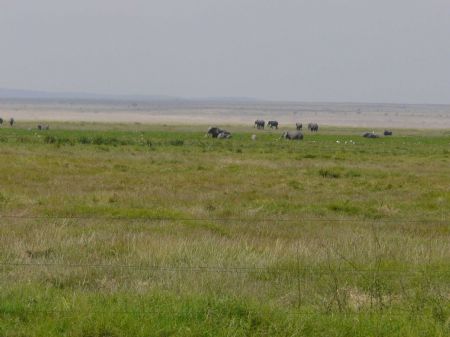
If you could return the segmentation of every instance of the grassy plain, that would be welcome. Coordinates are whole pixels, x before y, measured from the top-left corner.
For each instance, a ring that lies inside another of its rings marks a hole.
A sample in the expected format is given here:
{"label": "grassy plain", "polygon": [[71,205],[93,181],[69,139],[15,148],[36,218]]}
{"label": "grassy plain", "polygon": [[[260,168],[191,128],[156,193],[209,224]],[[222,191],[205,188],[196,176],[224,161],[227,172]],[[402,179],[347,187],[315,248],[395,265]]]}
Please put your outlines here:
{"label": "grassy plain", "polygon": [[[399,130],[391,138],[365,139],[360,136],[363,130],[355,128],[326,128],[315,134],[307,133],[303,142],[291,142],[278,139],[280,132],[228,126],[234,135],[230,141],[204,138],[205,127],[131,124],[52,123],[50,131],[29,130],[29,124],[0,130],[0,336],[398,336],[449,336],[450,326],[450,131]],[[251,133],[257,134],[256,142],[251,140]]]}

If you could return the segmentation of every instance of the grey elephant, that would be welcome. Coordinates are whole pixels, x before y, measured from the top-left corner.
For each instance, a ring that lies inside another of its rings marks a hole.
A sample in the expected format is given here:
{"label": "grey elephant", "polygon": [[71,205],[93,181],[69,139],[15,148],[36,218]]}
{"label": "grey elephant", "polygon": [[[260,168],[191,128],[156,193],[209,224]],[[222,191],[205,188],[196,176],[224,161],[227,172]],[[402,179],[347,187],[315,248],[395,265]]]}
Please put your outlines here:
{"label": "grey elephant", "polygon": [[[206,136],[210,136],[213,138],[231,138],[231,133],[225,130],[221,129],[217,127],[210,127],[207,132]],[[218,136],[221,135],[220,137]]]}
{"label": "grey elephant", "polygon": [[299,131],[286,131],[282,134],[281,138],[292,140],[303,140],[303,133]]}
{"label": "grey elephant", "polygon": [[218,138],[216,137],[223,131],[220,128],[216,127],[209,127],[207,132],[206,135],[206,136],[210,136],[214,138]]}
{"label": "grey elephant", "polygon": [[268,127],[278,129],[279,124],[278,121],[268,121],[267,125]]}
{"label": "grey elephant", "polygon": [[308,130],[310,130],[312,132],[318,132],[319,128],[318,124],[316,123],[309,123],[308,126]]}
{"label": "grey elephant", "polygon": [[231,133],[227,131],[223,130],[222,132],[218,134],[217,138],[220,139],[227,139],[231,138]]}
{"label": "grey elephant", "polygon": [[297,131],[302,130],[303,125],[301,124],[303,123],[296,123],[296,129]]}
{"label": "grey elephant", "polygon": [[363,137],[368,138],[379,138],[379,135],[378,135],[373,132],[367,132],[363,134]]}
{"label": "grey elephant", "polygon": [[49,125],[43,125],[39,124],[37,127],[38,130],[49,130]]}
{"label": "grey elephant", "polygon": [[265,127],[265,121],[263,120],[256,120],[254,124],[254,128],[255,127],[258,129],[264,129]]}

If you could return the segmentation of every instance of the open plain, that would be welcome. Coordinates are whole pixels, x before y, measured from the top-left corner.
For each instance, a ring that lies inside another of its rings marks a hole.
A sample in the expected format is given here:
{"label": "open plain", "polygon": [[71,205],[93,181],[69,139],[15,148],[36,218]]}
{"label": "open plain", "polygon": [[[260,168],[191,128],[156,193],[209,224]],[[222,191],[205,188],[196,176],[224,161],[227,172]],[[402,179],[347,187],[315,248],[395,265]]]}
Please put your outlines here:
{"label": "open plain", "polygon": [[[372,111],[375,121],[361,106],[346,114],[313,111],[282,114],[280,130],[254,130],[252,120],[270,115],[274,110],[259,113],[219,112],[191,116],[188,112],[164,115],[130,111],[106,113],[88,106],[78,112],[64,104],[68,111],[57,113],[59,108],[4,102],[0,114],[5,118],[10,111],[18,122],[13,128],[4,125],[0,130],[0,336],[378,336],[448,336],[450,332],[450,120],[447,107],[436,107],[427,115],[417,107],[405,107],[418,118],[409,118],[392,107],[387,119],[384,111]],[[291,122],[312,120],[327,124],[314,135],[305,130],[304,141],[289,141],[280,139],[281,129],[294,128]],[[231,140],[204,138],[207,126],[215,122],[233,133]],[[380,132],[386,127],[392,127],[394,136],[368,140],[360,136],[370,126]],[[36,123],[51,119],[49,131],[36,131]],[[135,119],[134,112],[146,118]]]}
{"label": "open plain", "polygon": [[288,127],[298,122],[316,122],[321,125],[336,126],[377,128],[426,129],[450,129],[450,105],[425,104],[419,105],[396,104],[346,103],[312,103],[256,101],[247,100],[239,101],[220,99],[202,100],[164,99],[152,101],[126,100],[127,101],[63,99],[56,100],[16,99],[3,99],[0,103],[0,117],[7,118],[13,117],[23,121],[80,121],[105,123],[130,123],[188,125],[209,125],[213,124],[252,125],[255,119],[275,119],[279,121],[282,127]]}

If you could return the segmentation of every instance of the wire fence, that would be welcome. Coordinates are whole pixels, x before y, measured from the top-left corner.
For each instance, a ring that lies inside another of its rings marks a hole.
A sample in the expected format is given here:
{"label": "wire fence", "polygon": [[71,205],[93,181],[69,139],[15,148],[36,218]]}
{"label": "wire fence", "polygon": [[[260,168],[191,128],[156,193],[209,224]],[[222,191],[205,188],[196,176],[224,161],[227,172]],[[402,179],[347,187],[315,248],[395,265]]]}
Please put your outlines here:
{"label": "wire fence", "polygon": [[[266,266],[174,266],[115,264],[90,264],[50,262],[34,263],[19,261],[0,261],[0,266],[5,267],[59,268],[124,269],[146,271],[193,272],[241,273],[260,272],[280,273],[307,272],[319,274],[345,273],[350,274],[376,273],[383,274],[399,274],[436,273],[443,276],[450,274],[450,266],[444,263],[440,266],[424,266],[413,268],[382,268],[374,269],[360,268],[353,265],[349,268],[336,267],[330,268],[312,266],[304,267],[300,266],[289,268]],[[48,216],[1,214],[0,220],[4,219],[9,220],[13,219],[26,220],[55,221],[61,220],[74,221],[124,221],[132,223],[141,222],[175,222],[179,221],[212,222],[267,223],[303,223],[307,222],[316,223],[367,223],[371,224],[388,223],[415,224],[441,224],[450,226],[448,219],[436,220],[388,219],[366,219],[344,218],[303,217],[295,218],[284,218],[234,217],[170,217],[166,216],[150,217],[146,216],[138,217],[112,216],[77,216],[55,215]]]}
{"label": "wire fence", "polygon": [[215,273],[252,273],[256,272],[279,273],[299,273],[297,272],[316,274],[333,274],[337,273],[354,274],[390,274],[394,275],[399,274],[420,274],[450,276],[450,263],[447,267],[443,266],[424,266],[421,268],[397,269],[353,269],[334,267],[325,268],[323,267],[297,267],[287,268],[273,267],[243,266],[229,266],[225,267],[213,266],[171,266],[149,265],[113,264],[59,263],[47,262],[37,263],[6,261],[0,262],[0,267],[21,267],[44,268],[61,268],[74,269],[78,268],[87,269],[121,269],[141,271],[149,271],[156,272],[160,271],[175,272],[192,272]]}
{"label": "wire fence", "polygon": [[87,216],[55,215],[48,216],[30,215],[15,215],[8,214],[4,215],[0,215],[0,219],[15,219],[38,220],[91,220],[114,221],[127,221],[132,222],[145,221],[152,222],[175,221],[187,221],[210,222],[265,222],[263,223],[272,222],[274,223],[279,222],[298,223],[311,222],[324,223],[328,222],[333,223],[388,223],[415,224],[437,224],[450,225],[450,221],[445,217],[441,217],[441,219],[407,219],[377,218],[335,218],[313,217],[283,218],[278,218],[268,217],[264,218],[258,217],[196,217],[144,216],[133,217],[121,216],[109,216],[91,215]]}
{"label": "wire fence", "polygon": [[[0,304],[0,314],[6,315],[27,314],[57,315],[60,318],[62,314],[69,317],[71,316],[100,314],[119,315],[127,314],[132,315],[165,315],[189,317],[210,316],[215,316],[219,318],[229,314],[220,311],[213,307],[203,306],[200,311],[178,311],[168,307],[167,310],[160,310],[138,309],[139,306],[134,307],[134,309],[124,310],[94,310],[90,309],[82,310],[71,309],[61,310],[47,310],[22,307],[18,308],[2,308]],[[403,317],[407,314],[424,317],[422,311],[397,308],[391,310],[387,309],[383,310],[351,311],[350,310],[338,312],[334,311],[328,311],[321,310],[314,312],[292,310],[283,312],[287,316],[299,317],[304,316],[308,317],[325,315],[329,317],[345,317],[349,318],[369,316]],[[258,316],[262,313],[249,311],[246,317]]]}
{"label": "wire fence", "polygon": [[[286,282],[290,282],[290,288],[286,288],[287,293],[298,287],[290,296],[298,297],[299,304],[304,298],[312,295],[305,292],[303,280],[312,283],[324,277],[330,278],[330,288],[336,287],[336,292],[330,295],[329,301],[339,301],[333,296],[339,296],[339,292],[336,278],[337,274],[343,279],[350,276],[374,279],[371,287],[378,287],[377,282],[380,277],[388,277],[401,283],[407,279],[419,278],[423,286],[433,289],[433,280],[445,285],[446,280],[450,280],[450,265],[444,261],[441,265],[427,265],[404,268],[398,268],[375,266],[373,268],[361,267],[342,261],[344,265],[326,266],[304,266],[299,263],[290,267],[268,266],[187,266],[164,265],[107,263],[74,263],[46,261],[40,262],[31,262],[24,260],[0,260],[0,274],[6,275],[13,270],[23,268],[30,268],[41,269],[50,274],[48,268],[59,269],[63,271],[79,269],[85,272],[89,269],[115,271],[113,273],[134,275],[135,272],[162,273],[193,273],[234,274],[238,275],[267,273],[279,276],[289,275]],[[135,223],[140,222],[166,222],[187,221],[210,222],[267,223],[281,222],[286,223],[359,223],[378,224],[382,223],[421,224],[437,224],[450,225],[446,218],[440,220],[388,219],[323,218],[319,217],[278,218],[270,217],[265,218],[255,217],[190,217],[152,216],[136,217],[114,216],[77,216],[55,215],[45,216],[2,214],[0,220],[24,220],[57,221],[61,220],[74,221],[111,221]],[[145,303],[137,303],[128,307],[124,310],[105,307],[104,310],[72,308],[46,310],[30,306],[24,298],[17,307],[0,306],[0,316],[31,315],[40,315],[64,317],[68,318],[93,315],[131,315],[135,316],[150,315],[179,315],[184,317],[215,316],[219,318],[225,314],[213,307],[203,306],[200,311],[184,312],[178,308],[168,308],[164,310],[157,308],[145,307]],[[424,312],[415,308],[394,306],[390,307],[382,304],[374,309],[366,308],[362,311],[354,310],[348,308],[325,311],[323,307],[315,311],[307,312],[292,308],[282,312],[288,317],[309,317],[322,315],[353,318],[374,315],[378,317],[398,317],[408,315],[412,317],[423,317]],[[376,294],[371,294],[371,300],[375,301],[379,300]],[[271,277],[263,282],[276,282]],[[258,311],[250,314],[259,315]]]}

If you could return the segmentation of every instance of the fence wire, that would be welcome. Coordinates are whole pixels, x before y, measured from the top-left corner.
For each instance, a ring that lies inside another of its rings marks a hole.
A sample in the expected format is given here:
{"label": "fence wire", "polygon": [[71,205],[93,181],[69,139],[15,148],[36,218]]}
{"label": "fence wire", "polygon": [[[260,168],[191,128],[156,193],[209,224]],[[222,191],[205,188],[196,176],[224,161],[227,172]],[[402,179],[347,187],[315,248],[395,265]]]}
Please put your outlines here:
{"label": "fence wire", "polygon": [[277,267],[237,266],[222,267],[216,266],[171,266],[149,265],[113,264],[83,264],[53,263],[49,262],[37,263],[6,261],[0,263],[0,267],[9,267],[56,268],[63,268],[74,269],[78,268],[101,269],[124,269],[140,271],[165,272],[163,271],[174,272],[193,272],[216,273],[250,273],[254,272],[267,273],[294,273],[329,274],[343,273],[348,274],[390,274],[394,275],[399,274],[403,275],[408,274],[420,274],[450,276],[450,266],[448,268],[437,266],[426,266],[422,268],[408,269],[344,269],[337,267],[333,268],[315,267],[303,267],[281,268]]}
{"label": "fence wire", "polygon": [[450,222],[446,219],[435,220],[391,219],[383,219],[379,218],[371,219],[339,218],[304,217],[292,218],[271,218],[229,217],[225,218],[213,217],[206,218],[200,217],[138,217],[112,216],[59,216],[61,215],[49,216],[17,215],[5,214],[7,215],[0,215],[0,219],[14,219],[37,220],[88,220],[119,221],[128,221],[132,222],[145,221],[152,222],[175,221],[187,221],[210,222],[287,222],[291,223],[314,222],[344,222],[353,223],[357,222],[364,223],[390,223],[413,224],[442,224],[450,226]]}

